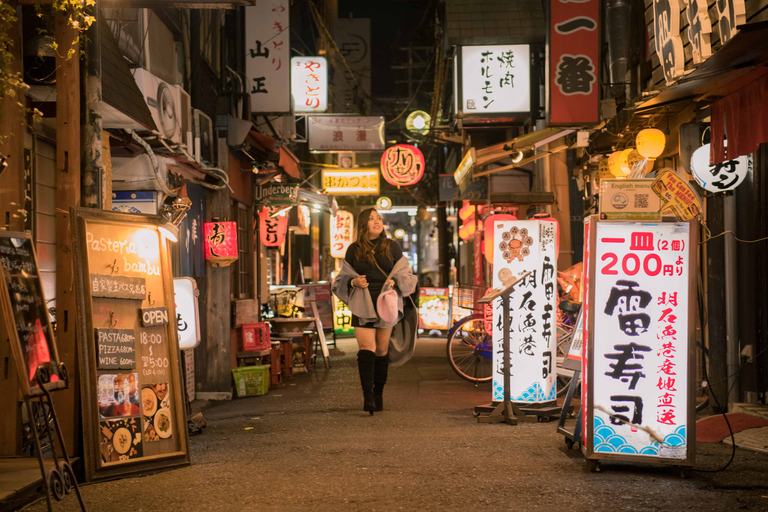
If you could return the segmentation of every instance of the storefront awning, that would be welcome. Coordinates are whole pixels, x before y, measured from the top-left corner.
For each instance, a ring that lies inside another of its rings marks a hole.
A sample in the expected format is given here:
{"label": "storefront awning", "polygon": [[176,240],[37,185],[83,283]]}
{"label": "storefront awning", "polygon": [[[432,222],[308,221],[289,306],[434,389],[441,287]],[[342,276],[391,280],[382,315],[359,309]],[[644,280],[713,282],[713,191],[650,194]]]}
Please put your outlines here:
{"label": "storefront awning", "polygon": [[304,178],[299,165],[299,159],[287,148],[277,145],[277,141],[273,138],[253,130],[249,132],[248,138],[252,139],[263,150],[268,153],[278,153],[279,155],[277,163],[288,175],[296,179]]}

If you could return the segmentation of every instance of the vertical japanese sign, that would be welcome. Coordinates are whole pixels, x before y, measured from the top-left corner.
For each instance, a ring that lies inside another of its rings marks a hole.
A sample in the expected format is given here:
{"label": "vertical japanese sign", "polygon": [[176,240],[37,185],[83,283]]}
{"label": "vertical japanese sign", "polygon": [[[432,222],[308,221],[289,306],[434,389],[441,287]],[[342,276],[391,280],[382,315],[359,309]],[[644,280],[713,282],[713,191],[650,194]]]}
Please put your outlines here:
{"label": "vertical japanese sign", "polygon": [[551,22],[550,33],[551,47],[550,92],[551,124],[567,124],[598,123],[599,89],[598,85],[599,41],[599,0],[584,0],[576,2],[567,0],[552,0],[551,5]]}
{"label": "vertical japanese sign", "polygon": [[325,112],[328,107],[328,67],[327,60],[323,57],[291,57],[291,91],[293,96],[295,112]]}
{"label": "vertical japanese sign", "polygon": [[530,111],[531,76],[530,67],[530,45],[492,45],[490,46],[462,46],[461,51],[461,97],[459,105],[461,111],[466,115],[496,113],[522,113]]}
{"label": "vertical japanese sign", "polygon": [[331,237],[331,257],[336,258],[344,258],[347,250],[353,239],[353,213],[339,209],[336,214],[331,217],[330,235]]}
{"label": "vertical japanese sign", "polygon": [[594,299],[590,313],[593,319],[590,383],[587,392],[592,405],[593,423],[593,458],[603,454],[617,454],[682,460],[689,458],[688,443],[693,436],[689,413],[690,404],[689,373],[689,280],[692,270],[690,225],[686,223],[626,223],[598,222],[594,227],[596,239],[593,280],[590,285]]}
{"label": "vertical japanese sign", "polygon": [[654,32],[655,49],[663,70],[666,84],[671,84],[684,73],[684,62],[683,43],[680,34],[680,10],[678,2],[672,2],[668,0],[653,0]]}
{"label": "vertical japanese sign", "polygon": [[[366,114],[369,107],[371,91],[371,58],[370,35],[370,19],[364,18],[340,18],[334,21],[334,38],[339,48],[339,53],[334,53],[333,68],[333,104],[335,112]],[[350,71],[355,74],[356,81],[360,88],[358,90]],[[341,55],[347,63],[342,62]]]}
{"label": "vertical japanese sign", "polygon": [[271,2],[259,2],[254,6],[246,7],[246,88],[251,96],[251,111],[257,113],[286,113],[291,111],[290,96],[290,69],[289,4],[288,0],[275,0]]}
{"label": "vertical japanese sign", "polygon": [[711,22],[707,11],[708,7],[706,0],[685,0],[686,10],[686,16],[689,23],[688,32],[689,41],[691,42],[692,54],[694,64],[699,64],[711,56],[711,44],[710,40],[711,36],[712,28]]}
{"label": "vertical japanese sign", "polygon": [[[494,249],[493,286],[498,289],[511,279],[531,272],[516,288],[510,299],[510,395],[515,402],[539,403],[556,400],[555,365],[557,336],[556,332],[557,280],[556,224],[550,221],[506,221],[494,222]],[[493,401],[500,401],[504,399],[503,374],[503,324],[501,299],[493,302]]]}
{"label": "vertical japanese sign", "polygon": [[345,304],[334,295],[333,296],[334,319],[333,323],[335,335],[351,335],[354,333],[354,329],[351,325],[352,315],[346,304]]}

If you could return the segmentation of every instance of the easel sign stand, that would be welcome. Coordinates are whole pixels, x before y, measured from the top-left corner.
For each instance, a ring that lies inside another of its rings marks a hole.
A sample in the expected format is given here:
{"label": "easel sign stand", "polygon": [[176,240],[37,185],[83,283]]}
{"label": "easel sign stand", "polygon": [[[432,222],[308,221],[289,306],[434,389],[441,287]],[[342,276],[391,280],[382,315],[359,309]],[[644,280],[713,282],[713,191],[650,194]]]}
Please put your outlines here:
{"label": "easel sign stand", "polygon": [[519,416],[525,415],[518,406],[511,401],[510,388],[510,304],[510,298],[517,284],[525,280],[531,272],[528,272],[517,278],[513,278],[505,283],[503,288],[493,290],[477,301],[481,304],[491,304],[495,299],[499,298],[502,304],[503,324],[503,365],[504,396],[502,402],[492,410],[486,417],[476,412],[478,423],[485,423],[504,422],[510,425],[517,425]]}
{"label": "easel sign stand", "polygon": [[[34,246],[30,233],[0,232],[0,306],[5,322],[22,394],[39,463],[48,510],[52,510],[52,497],[59,501],[74,490],[78,498],[81,510],[86,510],[68,455],[50,392],[68,388],[68,374],[64,364],[60,362],[41,282]],[[61,457],[57,455],[56,449],[51,450],[54,466],[46,473],[40,438],[54,439],[54,432],[59,444]],[[43,406],[39,410],[49,410],[51,419],[47,421],[36,417],[32,403],[37,398]]]}
{"label": "easel sign stand", "polygon": [[575,395],[575,392],[581,383],[583,341],[584,337],[583,316],[583,309],[579,314],[574,328],[569,346],[562,364],[563,368],[573,372],[563,404],[557,429],[558,433],[564,436],[566,445],[568,449],[572,449],[575,443],[579,442],[581,435],[581,408],[578,412],[575,425],[573,432],[568,431],[565,426],[567,417],[572,413],[572,408],[571,403]]}

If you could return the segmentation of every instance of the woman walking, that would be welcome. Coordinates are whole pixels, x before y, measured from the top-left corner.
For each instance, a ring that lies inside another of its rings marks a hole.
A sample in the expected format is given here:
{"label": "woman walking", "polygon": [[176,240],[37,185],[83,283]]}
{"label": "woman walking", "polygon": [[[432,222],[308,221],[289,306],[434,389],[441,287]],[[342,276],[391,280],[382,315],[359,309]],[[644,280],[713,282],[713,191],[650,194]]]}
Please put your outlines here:
{"label": "woman walking", "polygon": [[[388,349],[393,326],[403,317],[403,297],[410,294],[415,290],[417,278],[413,275],[407,259],[398,244],[387,236],[381,216],[374,208],[364,210],[357,218],[356,241],[349,246],[339,274],[334,280],[332,287],[333,293],[348,306],[352,314],[352,323],[359,348],[357,356],[359,373],[364,397],[364,410],[372,415],[377,411],[383,411],[383,389],[387,379],[389,360]],[[397,293],[398,313],[396,321],[387,322],[380,317],[376,306],[379,295],[391,288]]]}

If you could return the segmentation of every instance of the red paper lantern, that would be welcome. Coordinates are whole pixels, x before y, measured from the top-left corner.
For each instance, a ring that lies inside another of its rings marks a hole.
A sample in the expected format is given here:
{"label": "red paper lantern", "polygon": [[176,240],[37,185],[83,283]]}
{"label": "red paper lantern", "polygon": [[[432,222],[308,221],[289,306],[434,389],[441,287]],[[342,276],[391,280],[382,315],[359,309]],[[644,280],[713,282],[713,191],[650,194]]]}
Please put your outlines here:
{"label": "red paper lantern", "polygon": [[259,213],[259,230],[260,242],[267,247],[278,247],[284,243],[288,226],[288,213],[284,211],[276,216],[272,217],[274,213],[281,210],[281,207],[263,207]]}
{"label": "red paper lantern", "polygon": [[516,216],[509,214],[494,214],[488,216],[485,220],[485,257],[487,262],[492,265],[494,261],[494,230],[493,223],[498,221],[513,220],[517,220]]}
{"label": "red paper lantern", "polygon": [[236,222],[208,222],[204,224],[204,243],[206,258],[209,261],[215,266],[227,266],[238,259],[237,230]]}
{"label": "red paper lantern", "polygon": [[394,186],[407,186],[415,184],[420,180],[423,175],[425,167],[425,161],[422,152],[416,147],[409,145],[398,144],[389,148],[383,153],[381,161],[381,169],[382,175],[387,182]]}

